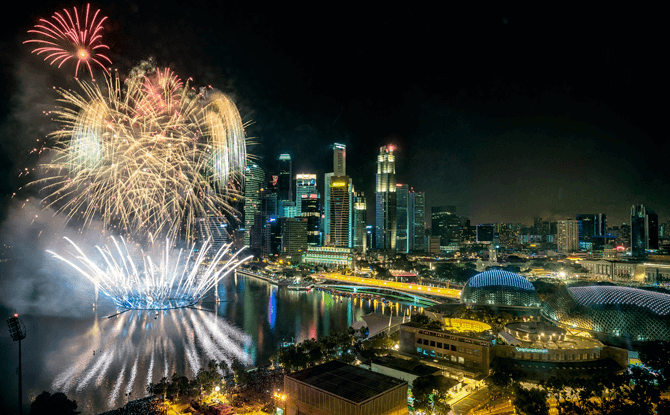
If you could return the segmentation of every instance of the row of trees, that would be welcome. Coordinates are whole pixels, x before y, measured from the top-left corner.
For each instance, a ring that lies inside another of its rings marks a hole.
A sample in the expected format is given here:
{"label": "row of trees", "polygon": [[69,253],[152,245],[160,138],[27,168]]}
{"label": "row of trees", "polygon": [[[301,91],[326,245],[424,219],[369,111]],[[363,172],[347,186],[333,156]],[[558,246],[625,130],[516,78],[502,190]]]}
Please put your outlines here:
{"label": "row of trees", "polygon": [[670,343],[658,341],[645,343],[639,351],[642,366],[633,366],[622,372],[601,372],[588,377],[572,376],[570,371],[559,377],[553,376],[536,388],[526,389],[520,386],[520,381],[526,377],[525,373],[514,365],[512,361],[501,359],[493,360],[492,373],[486,380],[493,393],[507,394],[513,397],[513,402],[520,414],[544,415],[549,413],[548,396],[555,396],[559,413],[563,415],[577,415],[670,414],[670,401],[661,399],[661,394],[670,390]]}
{"label": "row of trees", "polygon": [[426,375],[415,378],[412,384],[413,407],[415,411],[430,413],[437,415],[447,415],[451,410],[451,406],[447,403],[448,397],[447,390],[448,386],[444,382],[444,377],[440,376]]}
{"label": "row of trees", "polygon": [[175,372],[170,379],[164,377],[157,382],[147,385],[147,392],[152,395],[174,400],[181,398],[197,398],[210,393],[214,390],[216,386],[220,386],[225,394],[235,384],[240,385],[245,383],[249,380],[249,375],[244,364],[235,359],[230,366],[224,361],[217,362],[211,359],[207,366],[200,369],[193,379],[189,379],[185,376]]}
{"label": "row of trees", "polygon": [[309,339],[297,344],[284,347],[279,349],[270,359],[274,364],[279,364],[288,371],[298,370],[325,361],[333,360],[335,358],[349,362],[355,361],[355,354],[352,347],[354,343],[354,333],[353,329],[347,332],[340,332],[334,331],[318,340],[314,339]]}

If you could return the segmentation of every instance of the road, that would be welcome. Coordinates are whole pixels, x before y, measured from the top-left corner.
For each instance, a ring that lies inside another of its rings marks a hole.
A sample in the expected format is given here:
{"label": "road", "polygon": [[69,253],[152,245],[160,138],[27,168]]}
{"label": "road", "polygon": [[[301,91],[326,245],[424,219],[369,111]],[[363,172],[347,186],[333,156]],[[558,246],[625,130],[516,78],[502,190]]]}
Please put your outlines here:
{"label": "road", "polygon": [[454,289],[435,287],[424,285],[398,282],[344,275],[336,273],[311,274],[312,278],[323,280],[330,280],[348,284],[363,285],[363,286],[384,288],[393,289],[409,293],[420,295],[427,295],[455,299],[459,299],[461,291]]}

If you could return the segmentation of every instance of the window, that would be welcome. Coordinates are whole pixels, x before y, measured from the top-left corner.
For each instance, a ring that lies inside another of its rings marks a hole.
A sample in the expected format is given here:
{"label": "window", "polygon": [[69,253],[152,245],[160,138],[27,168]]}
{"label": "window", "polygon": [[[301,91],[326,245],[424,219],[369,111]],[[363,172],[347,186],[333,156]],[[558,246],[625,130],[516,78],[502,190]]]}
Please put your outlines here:
{"label": "window", "polygon": [[442,348],[442,343],[441,342],[437,342],[437,348]]}
{"label": "window", "polygon": [[435,347],[435,341],[430,341],[430,345],[431,347]]}

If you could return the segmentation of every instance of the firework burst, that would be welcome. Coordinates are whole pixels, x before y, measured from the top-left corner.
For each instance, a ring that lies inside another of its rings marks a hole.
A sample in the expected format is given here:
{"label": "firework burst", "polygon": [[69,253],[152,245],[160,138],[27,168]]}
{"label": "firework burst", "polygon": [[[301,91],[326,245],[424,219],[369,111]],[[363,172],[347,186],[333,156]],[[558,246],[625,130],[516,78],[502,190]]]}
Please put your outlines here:
{"label": "firework burst", "polygon": [[103,22],[108,18],[100,16],[100,9],[91,14],[89,3],[81,15],[75,6],[72,12],[66,8],[61,12],[54,13],[50,20],[40,19],[38,24],[27,32],[37,37],[25,41],[24,43],[34,43],[36,47],[32,52],[38,55],[44,55],[44,60],[49,61],[49,65],[58,65],[59,68],[68,61],[76,61],[75,73],[77,77],[80,66],[85,66],[94,79],[92,64],[101,68],[107,73],[109,73],[105,66],[105,62],[111,65],[111,59],[102,53],[110,48],[102,42]]}
{"label": "firework burst", "polygon": [[207,90],[196,91],[168,70],[135,70],[124,83],[118,75],[106,78],[106,86],[102,87],[97,83],[79,82],[83,93],[60,89],[62,107],[56,113],[63,128],[51,134],[56,140],[50,161],[42,165],[47,177],[36,182],[46,194],[45,203],[70,217],[81,217],[86,225],[96,218],[101,219],[107,229],[136,236],[147,235],[152,243],[160,236],[166,236],[174,242],[180,235],[190,241],[196,218],[237,214],[232,204],[238,197],[247,156],[243,125],[235,104],[223,94]]}
{"label": "firework burst", "polygon": [[94,284],[97,290],[109,298],[119,307],[127,309],[168,309],[186,307],[194,304],[203,297],[223,278],[241,264],[252,257],[236,260],[241,251],[229,256],[230,245],[224,245],[210,257],[209,252],[211,246],[208,240],[200,250],[191,249],[186,256],[183,249],[179,251],[174,261],[170,260],[172,256],[167,242],[160,262],[156,263],[145,252],[140,252],[141,260],[134,258],[139,256],[130,251],[124,239],[120,243],[112,236],[113,248],[96,246],[102,267],[91,259],[69,238],[65,238],[74,250],[70,252],[71,260],[52,251],[47,251],[56,258],[65,262]]}

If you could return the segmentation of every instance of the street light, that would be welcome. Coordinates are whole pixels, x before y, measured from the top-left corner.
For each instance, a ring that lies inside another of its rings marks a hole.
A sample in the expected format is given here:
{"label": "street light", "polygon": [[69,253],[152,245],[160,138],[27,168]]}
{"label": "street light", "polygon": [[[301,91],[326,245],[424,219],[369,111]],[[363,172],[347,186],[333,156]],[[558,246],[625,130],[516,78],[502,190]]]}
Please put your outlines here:
{"label": "street light", "polygon": [[26,330],[24,325],[22,321],[18,318],[18,314],[13,315],[15,316],[9,318],[6,320],[8,325],[11,337],[13,341],[18,341],[19,348],[18,385],[18,393],[19,411],[19,415],[22,415],[22,380],[21,357],[21,340],[26,339]]}
{"label": "street light", "polygon": [[286,415],[286,401],[287,397],[286,394],[275,392],[274,395],[274,397],[283,401],[284,402],[284,406],[283,415]]}

